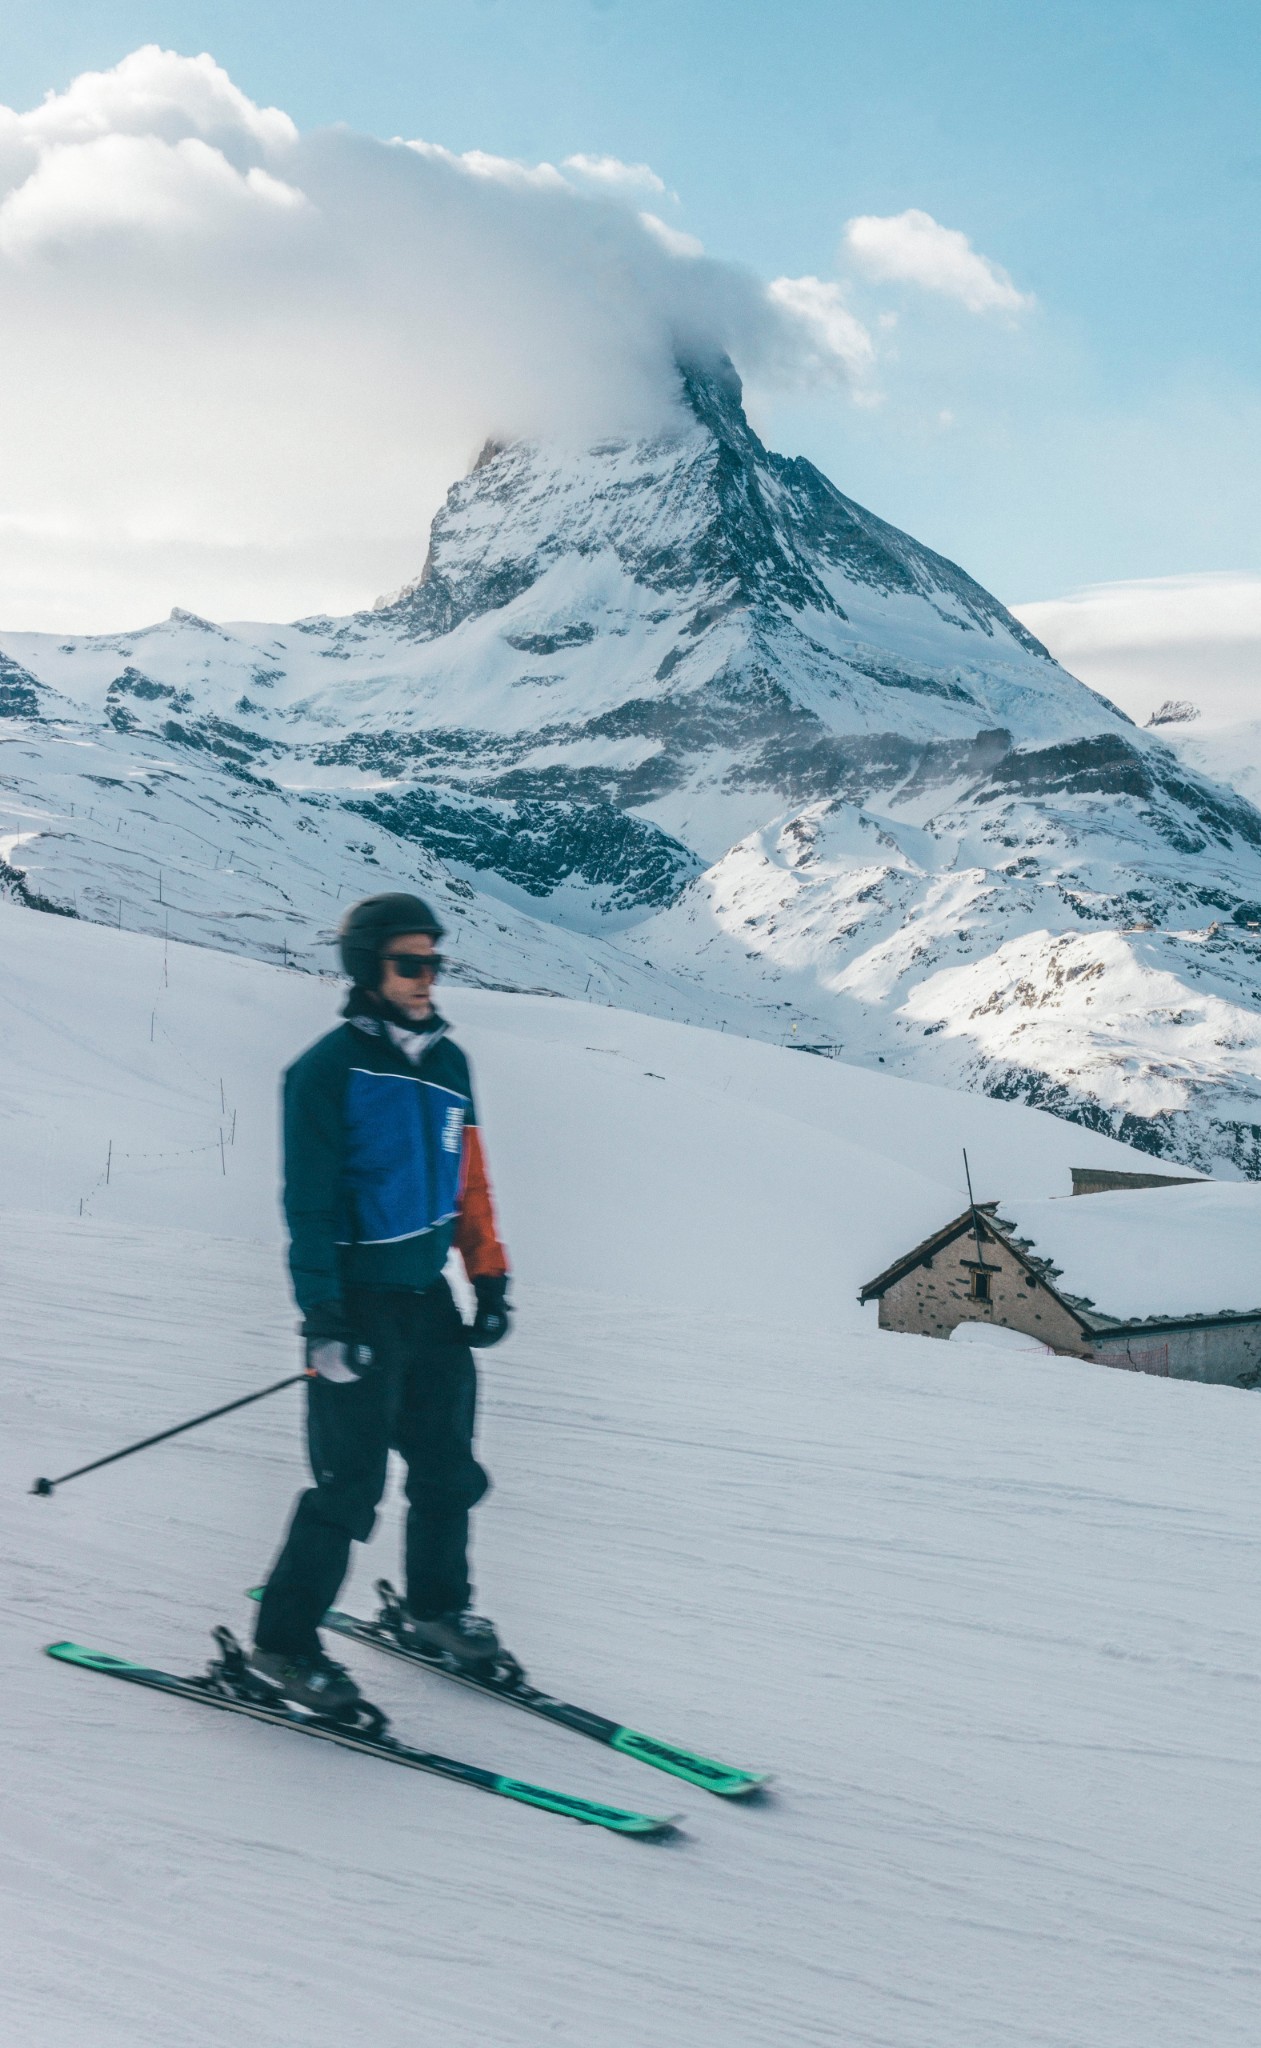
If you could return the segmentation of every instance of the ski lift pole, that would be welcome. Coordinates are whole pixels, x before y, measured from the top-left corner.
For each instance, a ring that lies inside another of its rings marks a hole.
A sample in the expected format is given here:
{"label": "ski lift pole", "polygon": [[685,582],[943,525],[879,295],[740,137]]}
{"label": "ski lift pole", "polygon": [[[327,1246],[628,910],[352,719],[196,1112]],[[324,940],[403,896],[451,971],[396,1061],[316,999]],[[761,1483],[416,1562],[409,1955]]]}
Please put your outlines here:
{"label": "ski lift pole", "polygon": [[220,1406],[75,1469],[54,1479],[43,1477],[37,1479],[29,1490],[33,1494],[47,1498],[58,1487],[73,1479],[127,1457],[271,1395],[282,1389],[312,1377],[310,1372],[303,1370],[282,1379],[265,1388]]}

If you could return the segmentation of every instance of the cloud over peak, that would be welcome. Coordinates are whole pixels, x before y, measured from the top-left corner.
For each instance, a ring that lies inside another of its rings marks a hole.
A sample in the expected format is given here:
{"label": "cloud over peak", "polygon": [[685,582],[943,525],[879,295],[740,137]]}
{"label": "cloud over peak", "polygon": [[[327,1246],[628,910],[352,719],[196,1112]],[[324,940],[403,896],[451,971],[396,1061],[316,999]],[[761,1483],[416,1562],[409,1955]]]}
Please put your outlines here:
{"label": "cloud over peak", "polygon": [[240,172],[220,150],[193,136],[169,143],[150,135],[102,134],[74,145],[58,144],[42,152],[31,174],[0,201],[0,254],[15,257],[117,229],[189,232],[231,226],[250,208],[290,211],[304,206],[303,193],[257,165]]}
{"label": "cloud over peak", "polygon": [[[871,344],[834,287],[810,278],[767,285],[745,268],[715,260],[667,217],[672,199],[650,167],[595,155],[537,164],[332,128],[302,135],[283,110],[256,106],[209,55],[189,57],[148,45],[107,72],[87,73],[28,113],[0,108],[0,279],[8,314],[0,329],[0,429],[7,449],[0,501],[13,583],[0,591],[5,624],[114,624],[180,603],[208,612],[269,611],[348,606],[416,570],[429,518],[447,484],[485,437],[549,434],[577,440],[653,430],[677,417],[677,353],[725,353],[762,384],[861,375]],[[80,536],[58,563],[48,534]],[[121,594],[118,563],[132,561],[131,599]],[[55,622],[37,585],[63,593]],[[103,587],[120,593],[101,618]]]}
{"label": "cloud over peak", "polygon": [[808,275],[797,278],[780,277],[767,288],[772,301],[794,317],[813,341],[813,353],[804,366],[809,376],[833,374],[840,365],[856,383],[868,373],[874,362],[875,353],[870,334],[846,304],[839,284]]}

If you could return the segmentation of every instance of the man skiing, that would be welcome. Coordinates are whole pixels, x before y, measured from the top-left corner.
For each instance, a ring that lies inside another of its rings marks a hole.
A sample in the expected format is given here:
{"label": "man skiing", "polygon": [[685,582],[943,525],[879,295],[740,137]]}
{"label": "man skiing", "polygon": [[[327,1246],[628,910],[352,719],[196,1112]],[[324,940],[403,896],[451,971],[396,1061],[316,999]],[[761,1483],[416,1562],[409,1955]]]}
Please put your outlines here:
{"label": "man skiing", "polygon": [[[344,916],[339,933],[341,961],[352,983],[343,1023],[302,1054],[284,1077],[284,1200],[293,1288],[302,1315],[308,1368],[308,1447],[314,1485],[301,1494],[260,1604],[251,1667],[284,1698],[322,1714],[343,1715],[359,1698],[352,1678],[323,1652],[317,1626],[345,1577],[352,1541],[368,1540],[385,1484],[390,1449],[398,1450],[407,1467],[406,1600],[401,1639],[428,1654],[445,1653],[464,1670],[487,1673],[502,1653],[494,1627],[469,1611],[468,1513],[490,1484],[473,1451],[477,1377],[470,1348],[495,1344],[508,1332],[507,1261],[498,1237],[467,1062],[431,1002],[443,928],[421,898],[386,893],[360,901]],[[459,1250],[478,1301],[474,1324],[464,1325],[442,1271],[451,1246]]]}

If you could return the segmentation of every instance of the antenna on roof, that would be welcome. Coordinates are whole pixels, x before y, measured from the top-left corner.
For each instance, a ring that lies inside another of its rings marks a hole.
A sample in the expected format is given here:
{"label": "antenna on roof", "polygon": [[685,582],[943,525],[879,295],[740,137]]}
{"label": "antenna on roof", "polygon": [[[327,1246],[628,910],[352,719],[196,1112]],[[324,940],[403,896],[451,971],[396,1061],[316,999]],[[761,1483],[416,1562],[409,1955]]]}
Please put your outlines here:
{"label": "antenna on roof", "polygon": [[973,1193],[966,1146],[963,1150],[965,1175],[974,1230],[979,1266],[984,1267],[985,1263],[983,1251],[979,1216]]}

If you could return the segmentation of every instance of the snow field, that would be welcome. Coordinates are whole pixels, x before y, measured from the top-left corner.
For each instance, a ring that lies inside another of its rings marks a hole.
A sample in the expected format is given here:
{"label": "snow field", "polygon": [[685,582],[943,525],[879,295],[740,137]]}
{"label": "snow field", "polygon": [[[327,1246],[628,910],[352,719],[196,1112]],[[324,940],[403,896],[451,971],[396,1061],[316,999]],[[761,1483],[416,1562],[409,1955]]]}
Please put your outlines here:
{"label": "snow field", "polygon": [[[439,998],[469,1053],[519,1293],[542,1281],[650,1302],[706,1303],[729,1312],[874,1328],[874,1310],[857,1307],[858,1288],[911,1242],[949,1219],[966,1198],[961,1148],[968,1145],[977,1199],[1068,1194],[1070,1165],[1151,1167],[1147,1155],[1039,1112],[890,1077],[742,1038],[574,1001],[457,988]],[[96,1220],[184,1228],[278,1244],[277,1086],[284,1064],[337,1020],[341,984],[189,946],[0,905],[0,1116],[8,1206]]]}
{"label": "snow field", "polygon": [[[276,1066],[329,1019],[330,984],[172,946],[165,1039],[147,1037],[161,944],[10,909],[0,914],[0,1143],[4,1147],[0,1351],[0,1646],[7,1699],[0,1902],[7,1951],[0,2009],[23,2044],[213,2048],[234,2041],[523,2048],[557,2040],[615,2048],[841,2043],[869,2048],[1233,2048],[1255,2039],[1258,1776],[1255,1487],[1261,1404],[1236,1391],[1142,1378],[1032,1354],[877,1335],[856,1286],[956,1203],[960,1141],[989,1195],[1065,1193],[1068,1165],[1124,1161],[1125,1149],[1034,1113],[603,1009],[452,990],[449,1007],[474,1058],[521,1312],[512,1341],[483,1358],[482,1449],[497,1486],[476,1520],[479,1596],[542,1682],[643,1728],[779,1774],[766,1806],[739,1810],[494,1704],[354,1650],[355,1671],[410,1739],[570,1790],[687,1816],[687,1840],[654,1850],[52,1665],[37,1649],[59,1634],[192,1670],[217,1619],[247,1626],[242,1590],[265,1569],[302,1471],[297,1390],[38,1501],[29,1483],[281,1374],[295,1355],[274,1214]],[[344,1600],[367,1612],[373,1576],[396,1570],[398,1503],[393,1494]],[[76,1203],[108,1123],[121,1151],[174,1152]],[[219,1076],[238,1131],[218,1168]]]}

